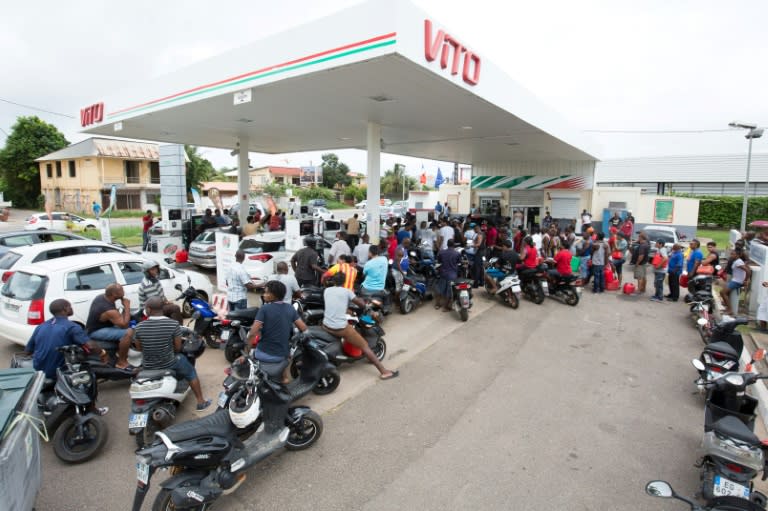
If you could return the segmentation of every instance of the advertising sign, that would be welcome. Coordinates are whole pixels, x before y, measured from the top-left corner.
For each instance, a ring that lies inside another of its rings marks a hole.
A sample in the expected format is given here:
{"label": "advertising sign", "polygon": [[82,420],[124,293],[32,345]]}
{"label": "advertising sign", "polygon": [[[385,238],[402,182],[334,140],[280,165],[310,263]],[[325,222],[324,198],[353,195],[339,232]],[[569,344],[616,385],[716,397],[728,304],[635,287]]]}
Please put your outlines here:
{"label": "advertising sign", "polygon": [[222,292],[227,290],[226,280],[230,267],[235,261],[235,253],[237,250],[239,239],[237,235],[220,232],[215,233],[217,273],[217,286]]}
{"label": "advertising sign", "polygon": [[109,221],[109,219],[104,217],[99,217],[99,225],[101,236],[101,240],[105,243],[112,243],[111,232]]}
{"label": "advertising sign", "polygon": [[307,166],[305,167],[300,167],[301,170],[300,181],[301,186],[309,186],[314,183],[321,184],[323,180],[323,172],[321,166]]}

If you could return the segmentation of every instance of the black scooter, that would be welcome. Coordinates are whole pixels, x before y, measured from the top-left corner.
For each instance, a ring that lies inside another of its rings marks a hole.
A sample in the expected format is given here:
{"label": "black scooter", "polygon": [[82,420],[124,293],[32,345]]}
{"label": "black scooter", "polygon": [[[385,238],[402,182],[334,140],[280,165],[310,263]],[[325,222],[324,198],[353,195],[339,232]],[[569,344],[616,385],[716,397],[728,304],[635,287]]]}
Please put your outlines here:
{"label": "black scooter", "polygon": [[[234,425],[230,409],[219,410],[207,417],[175,425],[156,433],[152,445],[136,452],[137,486],[132,507],[133,511],[139,511],[147,494],[151,477],[158,469],[172,468],[171,477],[163,481],[152,509],[186,509],[203,510],[225,493],[233,492],[245,479],[246,470],[281,449],[300,450],[309,448],[320,438],[323,428],[322,418],[308,407],[289,407],[290,398],[279,383],[273,381],[260,369],[259,364],[247,357],[243,362],[250,367],[249,375],[244,379],[244,385],[233,398],[238,405],[258,407],[250,424]],[[259,422],[254,434],[245,440],[241,440],[242,426],[250,427]]]}
{"label": "black scooter", "polygon": [[697,505],[694,501],[689,498],[677,494],[666,481],[658,480],[647,483],[645,490],[647,494],[653,497],[668,498],[679,500],[688,504],[692,511],[763,511],[765,508],[753,502],[736,497],[728,496],[712,499],[706,507]]}
{"label": "black scooter", "polygon": [[[78,345],[69,345],[56,348],[65,358],[65,364],[57,370],[57,379],[45,379],[41,393],[38,397],[38,407],[44,419],[47,431],[56,431],[53,437],[54,451],[58,458],[69,463],[81,463],[89,460],[99,453],[108,439],[108,429],[105,422],[96,411],[95,404],[98,395],[97,376],[84,348]],[[31,358],[15,356],[11,367],[32,367]],[[117,371],[120,380],[130,378],[131,372],[112,368],[98,362],[107,371]]]}
{"label": "black scooter", "polygon": [[543,287],[547,275],[545,270],[541,267],[535,268],[518,268],[518,275],[520,279],[523,295],[536,304],[542,304],[545,298],[545,291]]}

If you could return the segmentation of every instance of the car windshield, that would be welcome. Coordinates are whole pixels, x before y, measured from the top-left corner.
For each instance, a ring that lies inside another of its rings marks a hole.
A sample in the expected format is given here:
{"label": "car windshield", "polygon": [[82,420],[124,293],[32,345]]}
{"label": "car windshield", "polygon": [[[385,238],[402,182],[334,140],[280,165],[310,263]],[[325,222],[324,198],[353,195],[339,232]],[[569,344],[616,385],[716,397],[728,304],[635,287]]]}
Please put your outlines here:
{"label": "car windshield", "polygon": [[665,244],[670,243],[674,243],[675,241],[673,233],[665,230],[660,230],[646,229],[645,232],[650,242],[653,243],[659,240],[663,240]]}
{"label": "car windshield", "polygon": [[284,250],[284,246],[283,242],[269,242],[244,239],[238,248],[247,254],[256,254],[266,252],[274,252]]}
{"label": "car windshield", "polygon": [[41,298],[45,295],[45,291],[47,287],[48,277],[21,272],[14,273],[3,287],[0,293],[4,296],[21,300],[31,300]]}
{"label": "car windshield", "polygon": [[10,268],[21,258],[21,254],[16,253],[12,251],[9,251],[0,258],[0,269],[5,270]]}

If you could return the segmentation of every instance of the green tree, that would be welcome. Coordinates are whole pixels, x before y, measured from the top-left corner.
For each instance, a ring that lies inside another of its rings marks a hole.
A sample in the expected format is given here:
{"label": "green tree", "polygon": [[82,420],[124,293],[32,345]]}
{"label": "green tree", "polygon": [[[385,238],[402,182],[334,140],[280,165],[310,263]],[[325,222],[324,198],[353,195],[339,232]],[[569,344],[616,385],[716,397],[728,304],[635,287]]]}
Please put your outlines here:
{"label": "green tree", "polygon": [[41,191],[40,171],[39,166],[34,160],[70,145],[63,134],[54,126],[45,122],[36,116],[29,117],[18,117],[6,141],[5,147],[0,152],[0,171],[6,200],[10,200],[18,207],[36,207]]}
{"label": "green tree", "polygon": [[394,168],[386,171],[380,182],[381,191],[382,195],[390,197],[403,197],[403,187],[406,190],[414,190],[417,186],[417,182],[415,178],[405,175],[405,167],[400,164],[395,164]]}
{"label": "green tree", "polygon": [[323,186],[332,189],[338,184],[344,186],[348,186],[351,182],[351,178],[348,174],[350,170],[348,166],[340,161],[337,155],[333,153],[327,153],[322,155],[323,162],[321,166],[323,171]]}
{"label": "green tree", "polygon": [[198,147],[190,145],[185,145],[185,150],[189,160],[186,166],[186,184],[188,188],[195,188],[200,189],[200,183],[206,181],[211,181],[217,173],[210,161],[202,157],[198,152]]}

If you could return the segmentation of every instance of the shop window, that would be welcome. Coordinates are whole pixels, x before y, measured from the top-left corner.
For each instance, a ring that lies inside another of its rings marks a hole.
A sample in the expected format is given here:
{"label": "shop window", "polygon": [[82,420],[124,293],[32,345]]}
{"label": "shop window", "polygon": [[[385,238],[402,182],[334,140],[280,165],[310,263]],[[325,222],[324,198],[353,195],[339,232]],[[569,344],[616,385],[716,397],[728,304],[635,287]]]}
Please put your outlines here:
{"label": "shop window", "polygon": [[53,172],[52,165],[53,164],[49,163],[47,164],[46,165],[46,172],[47,178],[52,178],[53,176]]}
{"label": "shop window", "polygon": [[76,176],[76,168],[75,161],[70,161],[68,162],[69,168],[69,177],[71,178],[75,178]]}
{"label": "shop window", "polygon": [[62,176],[62,168],[61,161],[56,161],[56,176],[57,178],[61,178]]}
{"label": "shop window", "polygon": [[160,171],[159,162],[150,162],[150,184],[160,184],[161,180],[160,179]]}
{"label": "shop window", "polygon": [[136,161],[125,161],[125,169],[126,183],[131,184],[140,184],[140,162]]}

